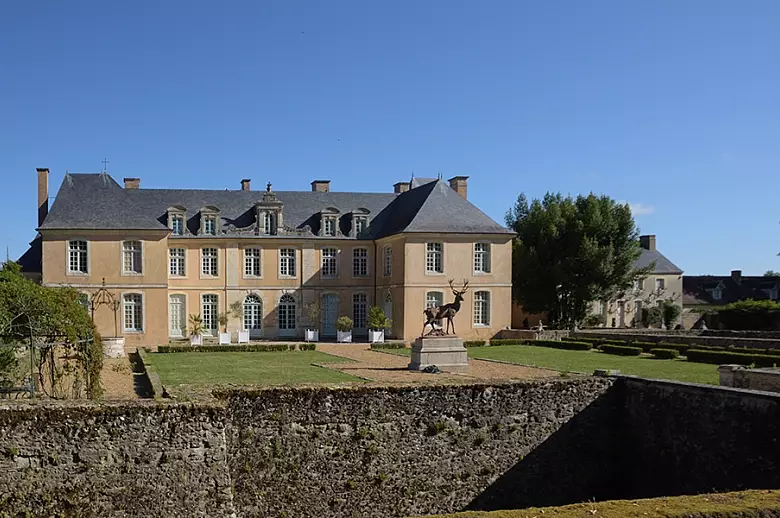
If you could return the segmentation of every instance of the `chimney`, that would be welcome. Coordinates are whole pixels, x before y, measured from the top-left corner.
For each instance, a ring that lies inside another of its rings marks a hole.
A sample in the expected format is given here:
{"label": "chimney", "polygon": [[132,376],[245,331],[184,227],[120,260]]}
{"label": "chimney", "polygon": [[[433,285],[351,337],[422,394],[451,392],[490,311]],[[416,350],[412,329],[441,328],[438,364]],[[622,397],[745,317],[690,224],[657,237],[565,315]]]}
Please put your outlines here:
{"label": "chimney", "polygon": [[738,283],[741,283],[742,271],[740,270],[732,270],[731,272],[731,276],[734,281]]}
{"label": "chimney", "polygon": [[316,180],[311,182],[312,192],[329,192],[329,188],[330,180]]}
{"label": "chimney", "polygon": [[467,184],[468,176],[456,176],[448,180],[450,187],[454,190],[461,196],[465,199],[467,199]]}
{"label": "chimney", "polygon": [[640,237],[640,246],[645,249],[649,251],[656,251],[656,235],[644,235]]}
{"label": "chimney", "polygon": [[409,182],[398,182],[394,184],[394,193],[396,194],[400,194],[409,191],[411,183]]}
{"label": "chimney", "polygon": [[250,187],[251,179],[242,179],[241,182],[241,190],[244,191],[250,191],[251,189]]}
{"label": "chimney", "polygon": [[125,189],[139,189],[140,187],[140,178],[124,178]]}
{"label": "chimney", "polygon": [[42,224],[48,213],[48,184],[49,168],[36,168],[38,185],[38,227]]}

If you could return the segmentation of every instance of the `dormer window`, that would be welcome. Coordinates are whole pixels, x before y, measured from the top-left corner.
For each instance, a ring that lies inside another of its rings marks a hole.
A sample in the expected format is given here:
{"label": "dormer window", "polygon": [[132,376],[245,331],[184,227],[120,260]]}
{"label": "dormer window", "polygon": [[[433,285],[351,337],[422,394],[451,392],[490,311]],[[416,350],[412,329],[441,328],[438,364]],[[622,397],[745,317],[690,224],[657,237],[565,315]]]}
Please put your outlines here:
{"label": "dormer window", "polygon": [[369,220],[369,211],[364,208],[359,208],[353,211],[352,218],[352,233],[353,237],[357,237],[361,235],[365,230],[368,226]]}
{"label": "dormer window", "polygon": [[182,206],[172,206],[167,209],[168,217],[168,226],[171,230],[172,235],[183,235],[185,231],[186,209]]}
{"label": "dormer window", "polygon": [[201,209],[201,235],[216,236],[219,229],[219,210],[215,207],[209,206]]}
{"label": "dormer window", "polygon": [[263,194],[262,201],[257,202],[255,205],[257,228],[257,233],[261,235],[277,235],[280,228],[283,228],[283,204],[277,199],[275,194],[271,189],[271,184],[268,183],[266,192]]}
{"label": "dormer window", "polygon": [[718,301],[723,298],[723,290],[724,286],[722,283],[718,283],[718,285],[712,288],[705,290],[709,293],[713,300]]}
{"label": "dormer window", "polygon": [[263,218],[262,233],[266,235],[275,235],[276,233],[275,215],[271,212],[264,212]]}
{"label": "dormer window", "polygon": [[340,235],[338,228],[339,210],[334,207],[327,207],[321,211],[321,228],[320,235],[325,236],[335,236]]}
{"label": "dormer window", "polygon": [[336,236],[336,227],[337,219],[331,216],[323,218],[323,235],[328,236]]}

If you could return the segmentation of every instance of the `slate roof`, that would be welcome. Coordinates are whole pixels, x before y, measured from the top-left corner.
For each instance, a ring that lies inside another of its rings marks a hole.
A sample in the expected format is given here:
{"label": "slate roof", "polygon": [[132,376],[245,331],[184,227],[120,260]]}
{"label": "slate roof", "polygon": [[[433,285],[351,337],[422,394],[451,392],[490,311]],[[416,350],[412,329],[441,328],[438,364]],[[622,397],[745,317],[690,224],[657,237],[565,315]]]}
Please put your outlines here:
{"label": "slate roof", "polygon": [[[198,232],[200,209],[206,206],[217,206],[222,222],[221,228],[247,229],[254,224],[254,205],[263,200],[264,191],[169,189],[124,189],[107,173],[91,174],[67,174],[48,215],[41,226],[41,230],[58,229],[167,229],[167,210],[173,206],[184,206],[187,212],[187,226],[193,234]],[[359,237],[370,239],[402,232],[426,232],[512,234],[454,191],[441,180],[432,179],[402,194],[384,193],[324,192],[300,191],[273,191],[279,202],[283,203],[283,220],[285,226],[303,230],[308,226],[315,235],[319,231],[321,210],[330,207],[338,209],[341,216],[339,224],[345,236],[349,234],[352,210],[363,209],[369,210],[369,226],[367,232]]]}
{"label": "slate roof", "polygon": [[[683,305],[723,305],[747,299],[762,300],[769,299],[768,294],[762,290],[780,289],[780,278],[761,276],[716,276],[707,275],[703,276],[683,276]],[[721,298],[716,301],[709,290],[715,289],[721,285]]]}
{"label": "slate roof", "polygon": [[655,261],[655,267],[651,274],[676,274],[681,275],[683,271],[657,250],[648,250],[643,248],[639,257],[635,263],[635,268],[645,268]]}

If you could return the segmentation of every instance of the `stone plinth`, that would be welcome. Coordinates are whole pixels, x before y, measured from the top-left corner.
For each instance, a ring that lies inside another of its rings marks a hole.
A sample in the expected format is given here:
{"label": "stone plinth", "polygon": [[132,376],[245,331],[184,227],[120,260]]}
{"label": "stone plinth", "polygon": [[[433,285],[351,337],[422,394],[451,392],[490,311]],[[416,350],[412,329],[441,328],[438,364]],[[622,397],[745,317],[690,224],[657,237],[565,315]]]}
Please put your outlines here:
{"label": "stone plinth", "polygon": [[119,337],[102,337],[103,351],[104,358],[121,358],[125,356],[124,346],[125,344],[125,340],[123,336]]}
{"label": "stone plinth", "polygon": [[411,360],[408,366],[408,370],[422,370],[429,366],[434,365],[443,371],[456,372],[466,372],[468,368],[467,350],[463,345],[463,340],[456,336],[437,336],[433,337],[421,337],[416,339],[412,347]]}

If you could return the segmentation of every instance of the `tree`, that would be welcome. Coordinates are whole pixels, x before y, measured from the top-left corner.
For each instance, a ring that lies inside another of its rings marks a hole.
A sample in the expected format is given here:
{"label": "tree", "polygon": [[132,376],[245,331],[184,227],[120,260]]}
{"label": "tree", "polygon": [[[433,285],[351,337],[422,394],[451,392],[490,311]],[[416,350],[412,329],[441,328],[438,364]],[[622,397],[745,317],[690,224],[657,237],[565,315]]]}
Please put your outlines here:
{"label": "tree", "polygon": [[369,308],[367,316],[367,325],[369,329],[378,330],[389,328],[392,326],[392,322],[386,315],[383,309],[378,306],[373,306]]}
{"label": "tree", "polygon": [[674,303],[671,299],[666,299],[661,303],[661,307],[662,317],[666,329],[670,329],[676,321],[680,315],[682,311],[679,305]]}
{"label": "tree", "polygon": [[764,273],[765,278],[766,277],[769,277],[780,278],[780,272],[778,272],[773,270],[769,270]]}
{"label": "tree", "polygon": [[633,266],[641,252],[638,240],[639,234],[627,204],[621,204],[606,196],[579,196],[575,199],[548,192],[544,197],[529,204],[524,194],[520,194],[515,204],[506,214],[506,224],[519,235],[513,244],[513,299],[531,313],[547,312],[551,323],[559,327],[570,327],[584,319],[589,303],[596,300],[610,300],[629,287],[637,276],[647,275],[653,265],[639,271]]}

